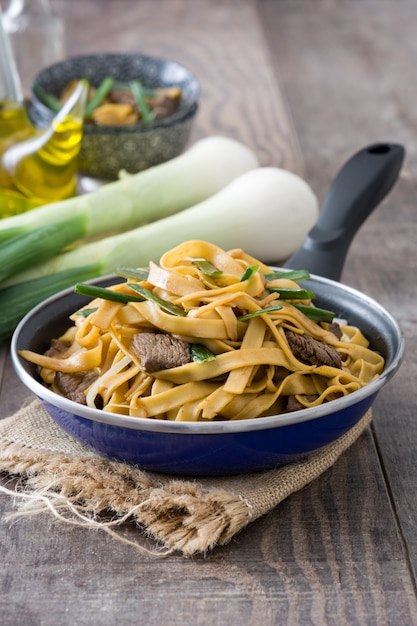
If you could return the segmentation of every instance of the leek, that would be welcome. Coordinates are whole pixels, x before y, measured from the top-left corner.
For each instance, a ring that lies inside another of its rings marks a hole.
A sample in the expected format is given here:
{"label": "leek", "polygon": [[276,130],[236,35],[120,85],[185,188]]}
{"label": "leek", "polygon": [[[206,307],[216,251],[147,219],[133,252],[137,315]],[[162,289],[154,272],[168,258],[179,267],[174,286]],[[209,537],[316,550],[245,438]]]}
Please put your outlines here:
{"label": "leek", "polygon": [[192,264],[196,266],[201,272],[207,276],[220,276],[223,272],[217,268],[212,264],[208,261],[204,259],[193,259]]}
{"label": "leek", "polygon": [[[32,268],[17,274],[0,286],[0,309],[14,310],[11,285],[16,284],[18,296],[21,300],[20,292],[31,294],[31,304],[36,297],[38,280],[46,280],[50,275],[56,281],[60,280],[61,288],[73,286],[77,282],[86,280],[81,270],[91,276],[102,276],[113,273],[118,266],[137,267],[146,267],[151,260],[158,262],[161,255],[175,246],[189,239],[205,239],[225,249],[240,247],[248,254],[266,264],[276,264],[277,260],[287,258],[300,246],[306,235],[315,222],[318,214],[318,202],[310,187],[298,176],[277,168],[263,167],[242,174],[217,193],[192,207],[177,213],[129,231],[76,247]],[[0,323],[0,338],[9,332],[13,324],[11,319],[4,329],[2,317]],[[21,302],[14,319],[15,325],[19,321],[22,311]],[[81,268],[79,276],[74,280],[77,268]],[[67,270],[74,270],[74,274],[66,275]],[[40,293],[38,303],[44,298]]]}
{"label": "leek", "polygon": [[[0,268],[0,281],[4,280],[15,273],[24,270],[29,266],[49,259],[52,255],[57,254],[67,245],[73,241],[74,235],[78,230],[80,220],[80,216],[75,215],[59,222],[45,225],[30,231],[26,234],[11,239],[1,244],[0,255],[1,259]],[[46,248],[45,241],[50,242]]]}
{"label": "leek", "polygon": [[94,267],[99,268],[97,276],[113,273],[118,266],[145,267],[151,261],[158,262],[162,254],[186,240],[203,239],[226,249],[241,247],[251,256],[266,263],[276,263],[278,259],[288,258],[300,245],[317,218],[318,212],[317,199],[307,184],[294,174],[272,167],[263,167],[242,174],[217,193],[198,204],[173,215],[128,231],[78,246],[30,269],[12,276],[3,286],[29,281],[35,284],[37,278],[85,265],[87,258]]}
{"label": "leek", "polygon": [[[27,234],[40,227],[53,223],[64,227],[67,219],[77,216],[77,222],[71,230],[71,243],[84,238],[95,238],[135,227],[143,223],[166,217],[202,201],[216,193],[236,177],[258,166],[257,158],[251,150],[238,141],[224,137],[210,137],[199,141],[181,155],[164,163],[132,175],[125,174],[120,180],[104,185],[94,192],[38,207],[26,213],[0,220],[0,244]],[[51,257],[57,253],[52,235],[31,246],[26,255],[27,268],[36,263],[40,248]],[[0,251],[0,264],[3,268],[3,275],[11,276],[14,272],[2,256],[3,248],[1,244]]]}
{"label": "leek", "polygon": [[71,287],[79,280],[89,280],[93,278],[97,275],[97,269],[92,265],[88,267],[79,267],[67,270],[55,275],[42,277],[36,280],[34,286],[31,280],[27,283],[17,284],[1,290],[0,303],[1,310],[0,323],[0,342],[3,342],[10,337],[19,321],[35,306],[47,298],[66,288]]}
{"label": "leek", "polygon": [[143,87],[139,80],[134,80],[129,83],[130,88],[133,95],[137,104],[138,109],[141,115],[141,122],[146,123],[154,120],[154,114],[148,105],[145,99]]}

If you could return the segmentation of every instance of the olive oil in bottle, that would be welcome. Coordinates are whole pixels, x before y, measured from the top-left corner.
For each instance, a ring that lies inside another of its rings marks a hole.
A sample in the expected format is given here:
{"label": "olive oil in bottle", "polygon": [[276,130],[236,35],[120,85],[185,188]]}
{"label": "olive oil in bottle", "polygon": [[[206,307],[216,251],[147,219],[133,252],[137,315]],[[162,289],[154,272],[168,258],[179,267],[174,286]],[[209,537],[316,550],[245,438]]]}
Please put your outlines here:
{"label": "olive oil in bottle", "polygon": [[[8,38],[3,29],[1,9],[0,7],[0,144],[15,133],[26,132],[31,126],[24,104],[19,76]],[[5,217],[23,212],[40,204],[30,200],[14,189],[8,184],[6,189],[0,182],[0,217]]]}
{"label": "olive oil in bottle", "polygon": [[60,14],[55,11],[50,0],[9,0],[3,12],[3,28],[8,37],[17,68],[24,97],[30,99],[31,85],[37,73],[45,67],[64,59],[66,55],[65,24]]}
{"label": "olive oil in bottle", "polygon": [[0,218],[14,215],[39,205],[68,198],[76,194],[77,157],[81,146],[83,125],[83,117],[88,88],[86,81],[80,81],[76,90],[52,121],[50,127],[41,131],[30,125],[24,127],[6,136],[0,138]]}
{"label": "olive oil in bottle", "polygon": [[77,156],[81,145],[83,121],[79,116],[68,115],[64,120],[53,123],[54,127],[51,136],[41,147],[29,154],[14,160],[10,164],[10,156],[15,155],[12,151],[16,146],[16,154],[20,146],[41,137],[38,130],[33,129],[17,132],[0,143],[0,157],[3,166],[0,172],[0,187],[4,190],[8,189],[18,193],[29,199],[33,205],[37,205],[60,200],[75,195],[76,189]]}
{"label": "olive oil in bottle", "polygon": [[17,131],[31,126],[24,104],[20,79],[9,39],[3,28],[2,14],[0,6],[0,139],[9,135]]}
{"label": "olive oil in bottle", "polygon": [[76,194],[77,157],[81,146],[84,112],[88,89],[87,81],[80,81],[73,93],[46,129],[38,130],[29,119],[23,99],[20,81],[10,43],[2,25],[2,17],[0,8],[0,218],[18,214],[39,205],[64,199]]}
{"label": "olive oil in bottle", "polygon": [[15,132],[26,128],[30,128],[31,125],[26,112],[24,105],[10,100],[0,100],[0,140],[5,137],[9,136]]}

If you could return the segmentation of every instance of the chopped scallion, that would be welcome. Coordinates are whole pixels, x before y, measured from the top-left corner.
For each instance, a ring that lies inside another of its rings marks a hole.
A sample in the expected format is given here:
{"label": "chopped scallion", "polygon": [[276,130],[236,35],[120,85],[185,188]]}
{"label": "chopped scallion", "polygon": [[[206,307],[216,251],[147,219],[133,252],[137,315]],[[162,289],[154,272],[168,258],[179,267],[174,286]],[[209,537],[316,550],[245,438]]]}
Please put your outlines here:
{"label": "chopped scallion", "polygon": [[255,273],[259,270],[259,266],[255,265],[257,266],[251,266],[247,267],[242,276],[240,280],[240,282],[242,282],[248,280],[253,277]]}
{"label": "chopped scallion", "polygon": [[105,300],[109,300],[115,302],[126,303],[134,301],[143,301],[143,298],[141,298],[112,290],[112,289],[100,287],[83,283],[77,283],[75,286],[74,291],[79,294],[95,298],[101,298]]}
{"label": "chopped scallion", "polygon": [[273,312],[281,310],[283,307],[280,305],[276,305],[278,306],[269,307],[262,309],[257,310],[238,317],[237,318],[238,321],[243,321],[254,317],[265,313],[273,313]]}
{"label": "chopped scallion", "polygon": [[62,107],[61,103],[56,97],[51,94],[47,92],[35,81],[32,86],[33,91],[40,101],[44,104],[54,112],[56,113],[60,111]]}
{"label": "chopped scallion", "polygon": [[310,278],[310,273],[306,270],[293,270],[283,271],[281,270],[270,273],[265,274],[265,278],[269,281],[275,279],[280,279],[282,278],[296,281],[301,280],[306,280]]}
{"label": "chopped scallion", "polygon": [[114,78],[110,77],[105,77],[102,81],[96,90],[93,97],[89,101],[86,106],[84,115],[87,119],[92,115],[93,111],[101,104],[108,94],[112,88],[114,83]]}
{"label": "chopped scallion", "polygon": [[208,261],[204,259],[193,259],[192,264],[196,266],[202,273],[208,276],[217,276],[222,274],[223,272],[217,268],[212,264]]}
{"label": "chopped scallion", "polygon": [[145,98],[144,89],[140,81],[138,80],[134,80],[129,83],[131,91],[134,97],[141,115],[141,121],[146,123],[153,121],[154,115],[151,109],[147,103]]}
{"label": "chopped scallion", "polygon": [[93,308],[89,308],[81,309],[75,313],[75,315],[79,315],[85,318],[86,318],[90,315],[98,310],[98,308],[96,307],[91,307]]}
{"label": "chopped scallion", "polygon": [[335,316],[335,315],[332,311],[311,306],[298,304],[292,305],[299,310],[312,320],[318,322],[322,321],[325,322],[331,322]]}
{"label": "chopped scallion", "polygon": [[306,300],[314,298],[314,293],[309,290],[297,288],[269,288],[268,291],[276,293],[279,293],[281,299],[290,300]]}
{"label": "chopped scallion", "polygon": [[207,362],[216,359],[215,355],[207,348],[201,344],[191,344],[191,356],[193,361],[199,363]]}
{"label": "chopped scallion", "polygon": [[119,266],[116,270],[115,274],[121,277],[126,278],[135,279],[141,281],[146,281],[148,278],[149,272],[145,269],[133,268],[125,266]]}
{"label": "chopped scallion", "polygon": [[174,315],[184,317],[188,314],[183,309],[161,298],[152,292],[141,285],[136,283],[127,283],[129,287],[138,293],[144,298],[158,305],[163,309],[168,312]]}

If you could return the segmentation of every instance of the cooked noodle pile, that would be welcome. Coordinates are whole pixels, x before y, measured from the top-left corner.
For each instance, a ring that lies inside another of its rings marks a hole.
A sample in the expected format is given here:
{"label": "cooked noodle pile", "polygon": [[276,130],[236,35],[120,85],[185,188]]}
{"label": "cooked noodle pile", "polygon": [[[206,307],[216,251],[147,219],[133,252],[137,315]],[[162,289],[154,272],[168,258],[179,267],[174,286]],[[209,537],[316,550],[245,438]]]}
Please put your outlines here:
{"label": "cooked noodle pile", "polygon": [[[356,391],[376,378],[384,367],[383,357],[368,348],[368,342],[358,328],[310,319],[297,304],[314,307],[311,298],[299,291],[300,285],[292,280],[271,275],[272,270],[239,250],[225,251],[204,241],[189,241],[164,254],[159,265],[151,263],[147,277],[124,281],[109,289],[137,299],[126,303],[97,298],[70,317],[73,323],[44,356],[25,350],[20,353],[25,359],[37,364],[43,381],[54,390],[84,404],[110,412],[137,417],[187,421],[236,420],[265,416],[322,404]],[[134,289],[135,285],[145,289],[145,300]]]}

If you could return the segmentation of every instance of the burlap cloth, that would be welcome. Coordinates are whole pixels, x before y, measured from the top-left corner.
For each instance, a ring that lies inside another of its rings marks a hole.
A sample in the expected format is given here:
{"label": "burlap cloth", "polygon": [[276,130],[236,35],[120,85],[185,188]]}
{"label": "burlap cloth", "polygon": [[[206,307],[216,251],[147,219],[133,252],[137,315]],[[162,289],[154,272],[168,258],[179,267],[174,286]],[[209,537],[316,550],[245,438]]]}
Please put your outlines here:
{"label": "burlap cloth", "polygon": [[[178,551],[186,556],[206,552],[218,545],[224,545],[237,533],[250,523],[274,508],[285,498],[304,487],[333,465],[340,455],[351,446],[371,421],[370,411],[348,432],[330,445],[300,461],[272,470],[238,476],[195,479],[170,476],[140,470],[136,467],[107,459],[93,452],[65,433],[49,416],[39,401],[35,400],[10,417],[0,420],[0,472],[19,479],[11,490],[3,479],[0,491],[10,494],[19,505],[14,515],[30,515],[48,510],[61,520],[90,528],[100,528],[129,543],[117,527],[128,521],[134,521],[143,533],[155,541],[154,554],[162,555]],[[135,541],[134,546],[144,547]]]}

